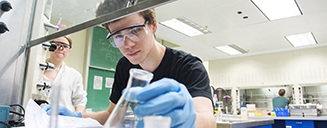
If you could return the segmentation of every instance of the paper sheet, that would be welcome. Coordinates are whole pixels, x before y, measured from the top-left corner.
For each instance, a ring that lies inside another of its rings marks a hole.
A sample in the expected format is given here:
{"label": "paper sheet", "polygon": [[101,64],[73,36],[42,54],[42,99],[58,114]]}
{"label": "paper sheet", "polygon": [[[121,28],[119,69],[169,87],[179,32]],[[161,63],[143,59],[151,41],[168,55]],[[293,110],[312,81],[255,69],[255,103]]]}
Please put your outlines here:
{"label": "paper sheet", "polygon": [[106,83],[105,87],[108,88],[112,88],[112,87],[114,80],[113,78],[106,77]]}
{"label": "paper sheet", "polygon": [[94,78],[93,89],[98,90],[102,90],[102,81],[103,77],[101,76],[94,76]]}
{"label": "paper sheet", "polygon": [[[26,109],[25,118],[25,128],[49,128],[50,120],[50,116],[46,114],[46,112],[38,105],[31,99],[28,102]],[[93,119],[89,118],[79,118],[63,116],[58,116],[58,123],[57,127],[60,128],[103,128],[103,127],[100,123]]]}

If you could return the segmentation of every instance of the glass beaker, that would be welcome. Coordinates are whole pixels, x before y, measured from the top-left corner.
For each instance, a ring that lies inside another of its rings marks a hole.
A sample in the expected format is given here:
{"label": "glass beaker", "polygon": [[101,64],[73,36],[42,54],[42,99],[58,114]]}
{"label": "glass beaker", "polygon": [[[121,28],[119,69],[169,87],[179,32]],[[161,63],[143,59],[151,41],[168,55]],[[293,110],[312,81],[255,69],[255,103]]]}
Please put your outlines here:
{"label": "glass beaker", "polygon": [[170,128],[171,120],[171,118],[170,117],[162,116],[145,116],[144,119],[144,128]]}
{"label": "glass beaker", "polygon": [[[144,70],[140,69],[132,68],[129,73],[130,73],[129,79],[125,90],[119,100],[115,107],[111,113],[104,126],[104,128],[120,128],[123,123],[124,122],[126,113],[130,106],[132,110],[138,103],[138,101],[137,101],[134,93],[131,92],[136,92],[141,89],[145,86],[148,85],[153,77],[153,74]],[[136,120],[138,120],[136,116]],[[136,125],[135,123],[134,128]]]}

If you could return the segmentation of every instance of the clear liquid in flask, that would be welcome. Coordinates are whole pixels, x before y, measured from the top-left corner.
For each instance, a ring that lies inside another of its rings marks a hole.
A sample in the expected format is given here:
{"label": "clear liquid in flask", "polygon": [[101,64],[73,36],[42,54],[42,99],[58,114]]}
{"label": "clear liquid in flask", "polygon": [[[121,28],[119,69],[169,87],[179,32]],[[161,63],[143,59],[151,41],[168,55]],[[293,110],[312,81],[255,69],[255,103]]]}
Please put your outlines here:
{"label": "clear liquid in flask", "polygon": [[[109,117],[104,126],[104,128],[120,128],[123,123],[125,119],[126,112],[130,109],[133,109],[139,103],[136,99],[136,93],[133,93],[141,90],[150,83],[151,79],[153,78],[153,74],[144,70],[133,68],[131,69],[130,70],[130,74],[128,82],[126,88],[112,112]],[[135,120],[141,120],[137,117],[135,117]],[[136,125],[133,126],[136,127]]]}

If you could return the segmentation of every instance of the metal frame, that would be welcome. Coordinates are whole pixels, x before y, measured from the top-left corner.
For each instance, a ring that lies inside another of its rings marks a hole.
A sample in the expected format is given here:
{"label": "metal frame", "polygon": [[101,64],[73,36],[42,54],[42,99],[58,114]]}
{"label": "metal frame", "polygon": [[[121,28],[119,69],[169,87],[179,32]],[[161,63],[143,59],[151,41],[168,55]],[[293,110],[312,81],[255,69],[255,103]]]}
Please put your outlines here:
{"label": "metal frame", "polygon": [[102,24],[119,19],[135,13],[137,13],[151,8],[158,7],[158,6],[166,4],[170,2],[177,1],[175,0],[147,0],[145,1],[140,3],[133,6],[116,11],[113,12],[105,15],[85,22],[71,27],[55,33],[30,41],[27,45],[28,48],[32,47],[47,41],[70,34],[76,32],[92,27]]}

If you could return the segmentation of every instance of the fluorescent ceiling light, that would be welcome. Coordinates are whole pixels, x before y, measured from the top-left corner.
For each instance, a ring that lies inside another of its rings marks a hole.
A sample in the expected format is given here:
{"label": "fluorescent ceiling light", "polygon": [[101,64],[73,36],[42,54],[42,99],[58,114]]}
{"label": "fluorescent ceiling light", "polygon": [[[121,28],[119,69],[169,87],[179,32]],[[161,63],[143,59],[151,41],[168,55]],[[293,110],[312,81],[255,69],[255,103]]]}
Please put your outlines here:
{"label": "fluorescent ceiling light", "polygon": [[246,53],[248,52],[244,50],[235,45],[227,45],[223,46],[215,47],[215,48],[224,52],[230,55],[236,55]]}
{"label": "fluorescent ceiling light", "polygon": [[285,36],[286,38],[293,46],[294,47],[309,45],[313,44],[317,44],[317,43],[312,33],[310,32],[308,33],[293,35]]}
{"label": "fluorescent ceiling light", "polygon": [[298,5],[295,0],[251,0],[262,12],[269,20],[275,20],[279,19],[284,18],[295,16],[302,15],[302,13]]}
{"label": "fluorescent ceiling light", "polygon": [[181,33],[191,37],[194,36],[196,36],[204,34],[211,33],[210,31],[203,27],[182,17],[174,19],[173,19],[161,22],[159,23],[165,26],[175,30]]}

